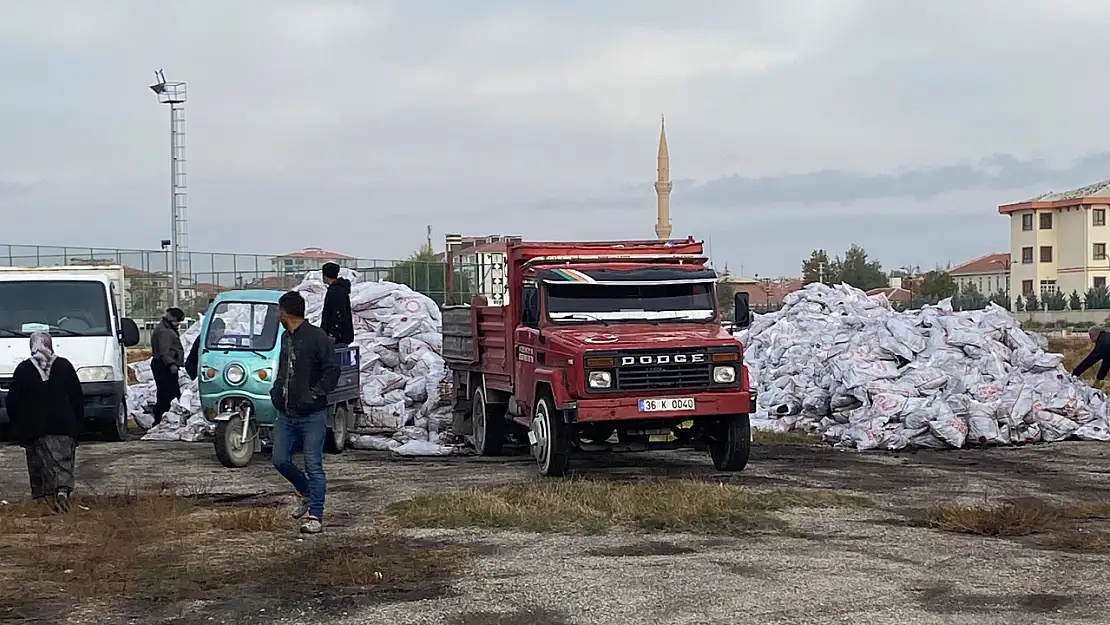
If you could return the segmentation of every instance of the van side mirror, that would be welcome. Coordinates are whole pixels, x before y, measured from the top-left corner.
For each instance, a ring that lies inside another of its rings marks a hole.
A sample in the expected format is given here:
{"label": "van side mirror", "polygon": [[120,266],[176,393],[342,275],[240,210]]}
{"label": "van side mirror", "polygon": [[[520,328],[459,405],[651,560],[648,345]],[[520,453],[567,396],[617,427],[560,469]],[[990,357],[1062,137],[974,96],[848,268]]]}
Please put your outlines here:
{"label": "van side mirror", "polygon": [[122,318],[120,321],[120,337],[125,347],[132,347],[139,344],[140,340],[140,335],[139,330],[135,322],[129,318]]}
{"label": "van side mirror", "polygon": [[734,320],[735,326],[739,329],[745,329],[749,327],[751,323],[751,316],[749,304],[749,295],[747,292],[739,291],[734,294]]}

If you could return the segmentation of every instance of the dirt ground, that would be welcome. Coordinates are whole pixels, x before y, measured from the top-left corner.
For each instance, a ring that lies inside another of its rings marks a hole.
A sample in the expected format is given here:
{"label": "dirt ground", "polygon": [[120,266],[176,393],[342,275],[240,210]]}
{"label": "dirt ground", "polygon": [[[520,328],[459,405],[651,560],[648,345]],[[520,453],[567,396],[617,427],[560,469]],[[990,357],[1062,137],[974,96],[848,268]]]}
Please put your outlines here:
{"label": "dirt ground", "polygon": [[[777,623],[781,624],[888,623],[906,624],[1055,623],[1106,625],[1110,617],[1110,555],[1048,549],[1027,540],[978,537],[945,533],[921,526],[925,509],[938,501],[1038,497],[1065,503],[1110,494],[1110,446],[1093,443],[1061,443],[1018,448],[894,454],[841,452],[829,448],[789,445],[756,446],[749,469],[733,476],[715,473],[706,457],[690,452],[588,457],[576,463],[579,471],[597,479],[625,480],[686,478],[760,487],[796,486],[828,489],[869,498],[876,505],[862,508],[800,509],[783,513],[790,530],[737,537],[694,535],[631,535],[575,536],[480,530],[414,530],[407,533],[414,540],[465,546],[473,556],[452,583],[416,585],[401,593],[368,596],[322,593],[293,600],[262,590],[228,599],[110,608],[91,603],[69,613],[71,623],[280,623],[500,625]],[[357,535],[370,530],[390,502],[450,487],[480,487],[533,479],[530,457],[400,460],[369,451],[328,458],[328,533]],[[87,443],[79,448],[78,488],[83,492],[111,493],[169,484],[196,489],[240,503],[277,504],[289,490],[263,456],[242,471],[221,468],[208,444],[128,442],[119,444]],[[21,449],[12,445],[0,447],[0,498],[23,497],[27,481]],[[293,553],[302,542],[290,522],[287,548]],[[292,564],[287,576],[300,574]]]}

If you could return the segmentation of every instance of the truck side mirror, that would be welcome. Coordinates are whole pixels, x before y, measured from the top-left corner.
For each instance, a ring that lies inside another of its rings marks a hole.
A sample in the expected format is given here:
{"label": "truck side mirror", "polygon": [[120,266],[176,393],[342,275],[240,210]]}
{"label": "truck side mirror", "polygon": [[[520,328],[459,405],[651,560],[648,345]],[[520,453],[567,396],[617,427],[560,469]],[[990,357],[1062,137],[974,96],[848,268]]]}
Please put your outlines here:
{"label": "truck side mirror", "polygon": [[749,327],[751,323],[751,316],[749,304],[749,295],[747,292],[739,291],[734,294],[734,320],[735,326],[739,329],[745,329]]}
{"label": "truck side mirror", "polygon": [[132,347],[139,344],[140,340],[140,335],[139,330],[135,322],[129,318],[122,318],[120,321],[120,337],[125,347]]}

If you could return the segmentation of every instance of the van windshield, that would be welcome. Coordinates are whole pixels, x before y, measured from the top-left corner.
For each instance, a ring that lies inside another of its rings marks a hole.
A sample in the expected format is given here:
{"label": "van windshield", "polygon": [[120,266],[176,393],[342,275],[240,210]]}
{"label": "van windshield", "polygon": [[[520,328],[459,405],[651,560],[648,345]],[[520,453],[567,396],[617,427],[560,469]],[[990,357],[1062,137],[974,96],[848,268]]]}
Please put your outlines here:
{"label": "van windshield", "polygon": [[625,285],[578,283],[546,283],[546,310],[549,318],[554,322],[625,321],[706,321],[715,319],[715,306],[713,284],[708,282],[662,282],[653,284],[633,284]]}
{"label": "van windshield", "polygon": [[0,338],[26,337],[35,332],[48,332],[53,336],[113,336],[113,329],[110,321],[108,293],[104,283],[93,281],[48,280],[44,281],[0,281]]}
{"label": "van windshield", "polygon": [[275,347],[279,330],[277,304],[234,302],[220,302],[213,310],[208,325],[204,345],[207,349],[230,350],[269,351]]}

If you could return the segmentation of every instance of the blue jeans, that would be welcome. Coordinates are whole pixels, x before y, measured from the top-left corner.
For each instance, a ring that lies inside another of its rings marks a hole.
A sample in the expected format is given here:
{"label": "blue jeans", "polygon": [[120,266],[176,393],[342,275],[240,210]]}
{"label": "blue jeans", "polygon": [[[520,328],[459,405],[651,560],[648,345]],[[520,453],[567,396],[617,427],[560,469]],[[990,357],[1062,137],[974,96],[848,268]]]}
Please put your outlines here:
{"label": "blue jeans", "polygon": [[[326,480],[323,464],[323,455],[327,424],[326,411],[319,411],[303,417],[290,417],[284,413],[279,412],[274,425],[272,462],[279,473],[291,483],[299,495],[309,497],[309,514],[322,521],[326,489]],[[299,444],[303,449],[305,468],[303,472],[293,461],[293,456]]]}

